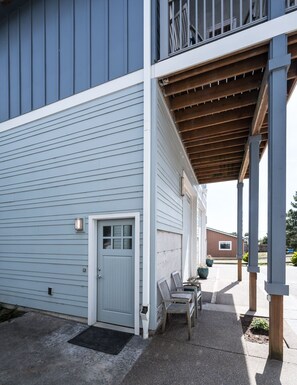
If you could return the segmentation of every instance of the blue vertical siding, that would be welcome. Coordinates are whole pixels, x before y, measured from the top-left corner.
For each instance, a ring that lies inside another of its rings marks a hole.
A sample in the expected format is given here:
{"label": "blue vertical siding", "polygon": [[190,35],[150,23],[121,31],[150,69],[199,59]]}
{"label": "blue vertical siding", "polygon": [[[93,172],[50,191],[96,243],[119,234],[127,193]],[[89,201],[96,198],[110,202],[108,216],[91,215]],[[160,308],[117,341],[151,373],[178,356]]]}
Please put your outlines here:
{"label": "blue vertical siding", "polygon": [[33,109],[41,107],[45,105],[45,11],[44,0],[32,0],[32,95],[32,99]]}
{"label": "blue vertical siding", "polygon": [[21,80],[20,84],[21,104],[21,114],[31,111],[32,107],[32,50],[31,27],[31,8],[29,2],[20,9],[20,64]]}
{"label": "blue vertical siding", "polygon": [[59,98],[59,32],[59,23],[58,0],[53,0],[45,2],[45,8],[46,15],[45,24],[45,44],[46,48],[45,55],[46,53],[45,63],[46,73],[45,71],[46,81],[46,104],[49,104],[58,100]]}
{"label": "blue vertical siding", "polygon": [[74,5],[72,0],[60,0],[60,37],[59,35],[60,41],[60,98],[62,99],[71,95],[74,93]]}
{"label": "blue vertical siding", "polygon": [[75,93],[77,93],[89,88],[90,88],[90,46],[91,42],[90,37],[90,2],[83,0],[75,0],[75,44],[74,50],[75,54],[74,62],[75,64],[75,77],[74,81],[75,87]]}
{"label": "blue vertical siding", "polygon": [[10,115],[12,118],[20,114],[20,89],[19,85],[20,81],[20,73],[19,50],[20,41],[19,20],[19,13],[17,10],[13,15],[11,23],[9,25],[9,63],[10,95],[9,101],[10,105]]}
{"label": "blue vertical siding", "polygon": [[143,1],[133,0],[30,0],[19,6],[5,18],[0,21],[0,61],[1,65],[0,84],[0,122],[41,107],[126,74],[141,69],[143,65]]}
{"label": "blue vertical siding", "polygon": [[[99,1],[95,0],[91,0],[91,87],[105,82],[109,79],[108,56],[108,44],[102,44],[108,41],[108,0],[103,0]],[[100,39],[97,37],[100,36]]]}
{"label": "blue vertical siding", "polygon": [[4,22],[0,24],[0,69],[1,67],[0,76],[0,115],[2,120],[8,120],[10,115],[9,106],[9,52],[8,35],[9,37],[8,30],[8,22]]}
{"label": "blue vertical siding", "polygon": [[[0,133],[0,302],[14,304],[79,316],[87,317],[87,288],[88,244],[87,221],[88,215],[123,212],[140,212],[142,222],[143,188],[143,89],[141,84],[132,87],[42,119],[38,121]],[[81,233],[74,232],[74,220],[77,216],[85,219],[85,231]],[[53,288],[53,296],[48,295],[48,287]]]}

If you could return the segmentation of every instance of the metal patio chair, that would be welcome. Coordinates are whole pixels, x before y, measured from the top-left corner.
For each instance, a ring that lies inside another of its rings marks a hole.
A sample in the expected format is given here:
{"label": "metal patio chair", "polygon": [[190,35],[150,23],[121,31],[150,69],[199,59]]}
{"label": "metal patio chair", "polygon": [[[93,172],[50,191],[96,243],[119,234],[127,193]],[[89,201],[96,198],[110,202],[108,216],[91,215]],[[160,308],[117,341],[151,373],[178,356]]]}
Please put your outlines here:
{"label": "metal patio chair", "polygon": [[193,319],[193,327],[195,324],[194,316],[195,308],[195,300],[193,300],[193,295],[190,293],[170,292],[166,279],[160,279],[157,283],[162,298],[163,304],[163,319],[162,332],[166,331],[165,330],[166,324],[168,314],[185,314],[187,318],[188,330],[188,338],[190,341],[191,337],[192,317]]}
{"label": "metal patio chair", "polygon": [[180,274],[177,270],[171,274],[175,288],[176,292],[193,292],[195,301],[196,317],[197,319],[198,313],[198,302],[200,310],[202,310],[202,299],[201,284],[198,282],[193,283],[189,282],[182,282]]}

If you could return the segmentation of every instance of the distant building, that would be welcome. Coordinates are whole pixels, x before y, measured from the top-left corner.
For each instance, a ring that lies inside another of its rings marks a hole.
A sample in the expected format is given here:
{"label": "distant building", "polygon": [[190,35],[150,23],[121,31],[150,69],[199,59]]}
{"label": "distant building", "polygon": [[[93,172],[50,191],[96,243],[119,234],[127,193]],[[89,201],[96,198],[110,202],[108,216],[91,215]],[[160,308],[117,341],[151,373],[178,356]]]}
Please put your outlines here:
{"label": "distant building", "polygon": [[[236,258],[237,254],[237,236],[218,230],[207,228],[207,254],[210,254],[214,258]],[[244,245],[244,243],[241,244]]]}

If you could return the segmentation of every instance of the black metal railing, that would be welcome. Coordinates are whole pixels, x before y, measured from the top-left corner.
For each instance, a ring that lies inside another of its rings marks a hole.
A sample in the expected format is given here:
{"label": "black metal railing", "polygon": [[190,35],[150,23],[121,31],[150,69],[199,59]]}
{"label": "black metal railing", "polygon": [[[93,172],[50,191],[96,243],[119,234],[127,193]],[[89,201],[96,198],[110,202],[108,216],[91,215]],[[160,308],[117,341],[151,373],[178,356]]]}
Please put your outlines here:
{"label": "black metal railing", "polygon": [[[160,13],[160,60],[193,47],[253,25],[267,20],[267,0],[161,0],[159,9]],[[287,13],[297,8],[297,0],[284,0]]]}

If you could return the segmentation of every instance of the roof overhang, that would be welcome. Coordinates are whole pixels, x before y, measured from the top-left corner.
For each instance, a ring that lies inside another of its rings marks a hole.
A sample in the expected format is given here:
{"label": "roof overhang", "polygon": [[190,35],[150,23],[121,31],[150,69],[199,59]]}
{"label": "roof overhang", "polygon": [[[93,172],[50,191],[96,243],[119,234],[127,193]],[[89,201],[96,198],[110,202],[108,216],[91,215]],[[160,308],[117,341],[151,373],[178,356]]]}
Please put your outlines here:
{"label": "roof overhang", "polygon": [[[261,135],[260,154],[261,157],[267,145],[268,137],[268,77],[266,68],[268,60],[268,54],[269,44],[265,43],[211,62],[180,72],[159,79],[165,97],[199,183],[210,183],[234,180],[241,181],[249,176],[249,151],[248,140],[250,135]],[[288,37],[288,51],[291,55],[291,64],[288,71],[287,80],[288,98],[293,91],[297,78],[297,33]]]}

